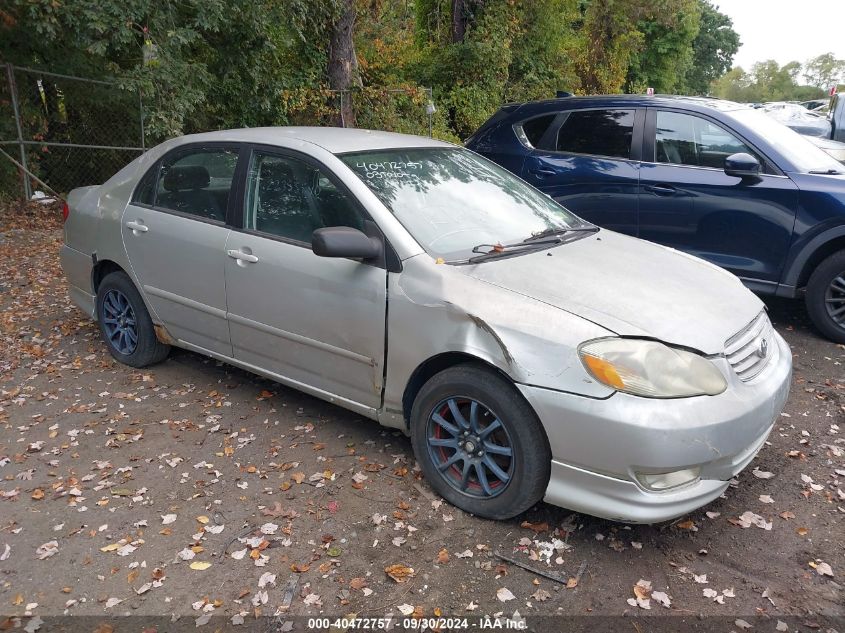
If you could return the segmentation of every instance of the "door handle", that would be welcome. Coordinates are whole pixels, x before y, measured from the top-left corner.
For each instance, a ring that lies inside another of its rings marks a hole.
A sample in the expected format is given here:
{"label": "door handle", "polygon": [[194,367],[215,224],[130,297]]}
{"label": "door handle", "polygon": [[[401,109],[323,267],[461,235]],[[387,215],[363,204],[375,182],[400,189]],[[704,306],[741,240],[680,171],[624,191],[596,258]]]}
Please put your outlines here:
{"label": "door handle", "polygon": [[539,167],[531,168],[530,167],[529,172],[539,178],[557,175],[555,171],[551,169]]}
{"label": "door handle", "polygon": [[659,185],[654,185],[644,186],[645,190],[659,196],[670,196],[674,195],[678,192],[676,188],[672,186],[663,184],[657,184]]}
{"label": "door handle", "polygon": [[140,221],[127,221],[125,224],[126,227],[130,229],[135,233],[143,233],[148,232],[149,228]]}
{"label": "door handle", "polygon": [[239,250],[231,249],[227,251],[227,255],[232,258],[241,262],[256,263],[260,260],[258,257],[249,253],[245,253]]}

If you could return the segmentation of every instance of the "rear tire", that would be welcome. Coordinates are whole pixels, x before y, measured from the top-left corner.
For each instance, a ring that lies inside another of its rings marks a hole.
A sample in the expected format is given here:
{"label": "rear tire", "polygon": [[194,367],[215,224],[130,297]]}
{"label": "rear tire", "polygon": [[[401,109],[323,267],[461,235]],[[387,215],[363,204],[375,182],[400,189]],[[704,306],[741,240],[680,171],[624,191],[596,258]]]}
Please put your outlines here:
{"label": "rear tire", "polygon": [[101,333],[109,351],[114,358],[124,364],[138,368],[146,367],[164,360],[170,352],[170,346],[162,343],[157,339],[151,318],[140,294],[127,274],[121,271],[108,274],[102,281],[97,291],[96,311]]}
{"label": "rear tire", "polygon": [[440,495],[452,504],[472,514],[491,519],[507,519],[522,513],[541,500],[550,481],[551,453],[545,432],[534,411],[509,381],[495,372],[481,366],[466,364],[449,368],[437,374],[424,384],[414,401],[411,414],[411,438],[416,458],[427,480]]}
{"label": "rear tire", "polygon": [[824,259],[816,268],[811,275],[807,285],[805,299],[806,306],[810,319],[815,326],[824,336],[837,343],[845,343],[845,251],[839,251]]}

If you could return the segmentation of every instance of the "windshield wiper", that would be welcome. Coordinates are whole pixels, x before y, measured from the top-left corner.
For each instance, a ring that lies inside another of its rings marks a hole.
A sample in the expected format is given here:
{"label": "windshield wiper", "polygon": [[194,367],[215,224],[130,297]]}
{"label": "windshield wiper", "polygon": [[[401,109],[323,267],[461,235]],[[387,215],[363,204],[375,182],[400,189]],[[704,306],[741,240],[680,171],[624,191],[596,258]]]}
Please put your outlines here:
{"label": "windshield wiper", "polygon": [[[558,237],[550,239],[527,241],[504,245],[500,244],[480,244],[472,248],[472,253],[478,253],[478,255],[467,259],[465,263],[476,263],[482,261],[515,253],[539,249],[546,245],[555,245],[561,243],[562,240]],[[481,250],[486,248],[490,250]]]}
{"label": "windshield wiper", "polygon": [[479,254],[461,263],[476,263],[490,259],[535,250],[539,250],[547,246],[562,244],[567,241],[564,236],[568,234],[599,231],[599,227],[591,225],[571,228],[551,228],[540,231],[519,242],[505,245],[499,244],[480,244],[472,248],[472,252]]}
{"label": "windshield wiper", "polygon": [[810,170],[808,174],[821,175],[841,175],[842,173],[841,171],[834,169],[822,169],[818,170]]}
{"label": "windshield wiper", "polygon": [[522,243],[535,243],[551,236],[560,236],[571,233],[586,232],[597,232],[599,227],[592,225],[585,225],[585,226],[566,228],[560,228],[554,227],[545,229],[533,234],[529,237],[525,239]]}

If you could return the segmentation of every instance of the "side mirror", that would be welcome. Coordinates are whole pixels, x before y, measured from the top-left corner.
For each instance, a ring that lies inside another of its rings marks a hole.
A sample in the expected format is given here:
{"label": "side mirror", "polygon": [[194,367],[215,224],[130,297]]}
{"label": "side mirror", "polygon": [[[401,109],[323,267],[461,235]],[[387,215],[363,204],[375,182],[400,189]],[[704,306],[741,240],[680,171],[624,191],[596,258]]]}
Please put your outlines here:
{"label": "side mirror", "polygon": [[369,237],[357,229],[339,226],[340,227],[326,227],[315,230],[312,235],[312,250],[314,254],[322,257],[368,259],[378,258],[382,253],[383,246],[379,240]]}
{"label": "side mirror", "polygon": [[727,175],[742,178],[751,178],[759,176],[761,169],[759,161],[754,157],[746,153],[736,153],[726,158],[724,170]]}

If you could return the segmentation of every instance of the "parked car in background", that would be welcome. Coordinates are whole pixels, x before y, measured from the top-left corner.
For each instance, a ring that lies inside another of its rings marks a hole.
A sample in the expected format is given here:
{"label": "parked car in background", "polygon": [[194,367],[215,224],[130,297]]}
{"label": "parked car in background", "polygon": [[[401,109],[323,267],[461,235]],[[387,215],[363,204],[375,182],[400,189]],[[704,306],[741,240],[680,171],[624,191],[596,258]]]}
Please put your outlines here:
{"label": "parked car in background", "polygon": [[845,162],[845,143],[833,140],[834,132],[832,118],[823,114],[809,111],[803,104],[777,102],[762,105],[761,110],[776,120],[797,132],[838,161]]}
{"label": "parked car in background", "polygon": [[234,364],[409,433],[417,460],[431,485],[452,504],[483,517],[502,518],[518,515],[540,500],[619,521],[655,522],[685,514],[719,496],[762,446],[789,393],[791,365],[790,349],[772,327],[759,299],[724,271],[692,257],[588,224],[505,170],[467,150],[427,138],[359,130],[323,128],[270,128],[210,133],[173,139],[145,153],[101,186],[71,191],[61,257],[73,301],[99,323],[106,346],[116,359],[137,368],[164,359],[173,344]]}
{"label": "parked car in background", "polygon": [[571,98],[503,105],[467,142],[467,147],[503,165],[589,222],[688,252],[725,268],[741,278],[748,287],[761,294],[804,298],[811,318],[819,330],[834,341],[845,341],[845,167],[809,141],[757,109],[715,99],[659,96],[619,95]]}
{"label": "parked car in background", "polygon": [[800,104],[785,102],[774,102],[764,104],[760,109],[778,121],[802,135],[826,139],[832,139],[832,124],[828,118],[820,114],[812,112]]}

